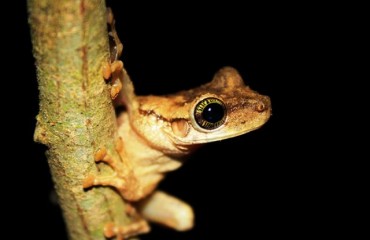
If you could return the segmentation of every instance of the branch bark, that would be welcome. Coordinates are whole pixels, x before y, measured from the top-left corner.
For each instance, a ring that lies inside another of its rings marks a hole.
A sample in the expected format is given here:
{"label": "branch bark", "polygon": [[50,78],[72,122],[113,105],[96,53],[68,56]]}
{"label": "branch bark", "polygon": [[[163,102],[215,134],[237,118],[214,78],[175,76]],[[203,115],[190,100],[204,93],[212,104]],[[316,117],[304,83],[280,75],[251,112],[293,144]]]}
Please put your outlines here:
{"label": "branch bark", "polygon": [[[102,65],[109,60],[109,51],[107,30],[105,1],[99,0],[78,0],[74,1],[54,0],[28,0],[29,21],[36,64],[39,88],[40,106],[34,137],[35,141],[48,145],[47,156],[55,187],[63,213],[70,239],[82,240],[105,239],[103,233],[104,225],[108,222],[114,222],[119,225],[129,224],[129,219],[125,214],[125,204],[120,196],[110,188],[94,188],[88,191],[84,191],[82,184],[85,177],[98,171],[93,157],[98,148],[104,145],[113,152],[116,135],[116,119],[109,91],[102,77]],[[111,170],[105,166],[99,166],[100,174],[109,174]]]}

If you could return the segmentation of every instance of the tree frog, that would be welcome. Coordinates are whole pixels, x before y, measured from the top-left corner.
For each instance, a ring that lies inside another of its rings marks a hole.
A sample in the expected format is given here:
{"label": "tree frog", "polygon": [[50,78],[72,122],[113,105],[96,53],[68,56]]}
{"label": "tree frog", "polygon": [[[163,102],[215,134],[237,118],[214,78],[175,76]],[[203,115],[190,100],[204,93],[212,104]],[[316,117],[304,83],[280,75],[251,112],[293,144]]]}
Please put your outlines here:
{"label": "tree frog", "polygon": [[112,98],[119,97],[125,105],[125,110],[117,117],[118,125],[118,138],[116,149],[119,154],[120,158],[116,158],[103,146],[95,153],[95,161],[107,164],[115,171],[111,177],[89,175],[83,184],[84,189],[96,186],[107,186],[115,188],[126,201],[135,203],[135,208],[130,205],[127,210],[134,219],[133,224],[126,226],[116,226],[112,223],[107,223],[104,232],[106,237],[116,237],[121,239],[150,231],[147,220],[159,223],[180,231],[192,229],[194,215],[190,205],[166,193],[156,190],[157,185],[164,177],[167,172],[178,169],[183,163],[184,158],[200,146],[206,143],[235,137],[257,129],[263,125],[269,118],[271,114],[271,103],[269,97],[261,95],[245,85],[242,78],[233,67],[224,67],[215,74],[212,81],[199,87],[164,96],[137,96],[134,91],[134,86],[123,66],[122,62],[118,60],[122,46],[115,32],[113,18],[109,16],[108,21],[114,31],[110,33],[115,42],[114,55],[111,65],[105,68],[103,75],[106,79],[112,76],[113,80],[111,94]]}

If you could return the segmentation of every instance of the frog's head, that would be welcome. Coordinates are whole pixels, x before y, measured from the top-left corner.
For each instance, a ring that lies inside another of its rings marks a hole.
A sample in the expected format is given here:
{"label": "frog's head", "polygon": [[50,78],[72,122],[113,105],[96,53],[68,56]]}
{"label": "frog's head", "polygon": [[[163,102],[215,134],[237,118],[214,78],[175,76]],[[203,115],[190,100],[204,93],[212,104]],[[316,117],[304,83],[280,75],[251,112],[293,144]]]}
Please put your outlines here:
{"label": "frog's head", "polygon": [[262,126],[269,118],[271,114],[271,105],[269,97],[261,95],[254,91],[244,84],[243,80],[236,70],[230,67],[225,67],[218,71],[211,82],[198,88],[182,92],[178,94],[182,99],[183,108],[186,108],[187,118],[174,118],[171,124],[172,130],[171,136],[177,144],[198,144],[221,140],[241,135],[254,130]]}
{"label": "frog's head", "polygon": [[178,149],[186,151],[191,148],[190,145],[196,145],[225,139],[241,135],[259,128],[268,120],[271,114],[271,105],[269,97],[261,95],[246,86],[238,72],[234,69],[230,67],[224,67],[216,73],[212,81],[197,88],[164,96],[153,96],[137,97],[138,114],[133,114],[137,116],[130,120],[138,131],[149,141],[155,146],[162,148],[172,148],[170,146],[174,146]]}

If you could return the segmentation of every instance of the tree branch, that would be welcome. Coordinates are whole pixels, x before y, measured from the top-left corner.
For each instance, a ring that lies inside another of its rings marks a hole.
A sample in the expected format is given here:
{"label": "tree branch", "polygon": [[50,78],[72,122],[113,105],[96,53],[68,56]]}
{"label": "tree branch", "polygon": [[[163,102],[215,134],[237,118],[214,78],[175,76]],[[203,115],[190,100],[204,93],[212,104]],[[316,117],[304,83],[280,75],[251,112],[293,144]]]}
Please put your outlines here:
{"label": "tree branch", "polygon": [[[47,156],[55,187],[67,226],[70,239],[82,240],[105,239],[103,232],[105,223],[113,221],[118,225],[128,224],[129,220],[124,211],[125,207],[123,200],[116,192],[109,188],[94,188],[86,192],[81,185],[88,174],[93,174],[98,171],[93,157],[95,152],[103,145],[114,152],[114,141],[116,137],[116,119],[109,91],[102,77],[102,65],[109,60],[109,52],[106,17],[105,1],[97,0],[66,1],[62,0],[28,0],[29,22],[31,30],[34,58],[35,56],[39,87],[40,106],[34,140],[48,146]],[[99,166],[100,174],[110,174],[112,170],[105,166]]]}

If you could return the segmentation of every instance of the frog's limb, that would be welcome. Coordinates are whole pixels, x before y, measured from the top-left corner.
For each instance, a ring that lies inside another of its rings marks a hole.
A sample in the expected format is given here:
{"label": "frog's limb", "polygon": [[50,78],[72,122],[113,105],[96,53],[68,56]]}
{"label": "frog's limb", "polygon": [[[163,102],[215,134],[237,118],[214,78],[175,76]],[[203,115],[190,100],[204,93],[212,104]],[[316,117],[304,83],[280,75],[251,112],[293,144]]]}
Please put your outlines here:
{"label": "frog's limb", "polygon": [[[118,158],[117,156],[112,154],[104,147],[102,147],[95,153],[94,158],[95,162],[102,162],[110,166],[115,172],[109,176],[99,176],[91,175],[86,178],[83,183],[83,188],[88,188],[96,186],[107,186],[114,187],[121,195],[125,199],[131,201],[136,200],[142,197],[141,193],[138,189],[137,179],[134,175],[130,165],[129,165],[124,151],[122,138],[118,138],[115,146],[115,150],[120,153]],[[132,223],[122,226],[117,225],[112,222],[106,223],[104,230],[104,235],[108,238],[116,237],[119,240],[123,240],[131,236],[149,232],[150,228],[146,220],[141,217],[132,206],[126,203],[126,211],[128,216],[130,216]]]}
{"label": "frog's limb", "polygon": [[118,138],[116,145],[116,151],[120,153],[119,157],[108,152],[108,150],[104,147],[100,148],[94,155],[95,162],[102,162],[110,166],[114,171],[113,175],[107,176],[99,176],[91,175],[86,178],[83,183],[83,188],[87,189],[88,188],[96,186],[110,186],[115,188],[121,195],[125,199],[130,201],[134,201],[139,199],[143,197],[142,193],[139,189],[137,179],[134,174],[123,149],[123,143],[121,138]]}
{"label": "frog's limb", "polygon": [[137,236],[135,235],[146,233],[150,231],[150,228],[146,220],[143,219],[136,211],[131,205],[127,204],[126,206],[126,210],[127,214],[131,217],[133,222],[131,224],[123,226],[118,226],[112,222],[106,224],[104,228],[104,233],[105,237],[109,238],[116,237],[117,240],[123,240],[132,236]]}
{"label": "frog's limb", "polygon": [[95,162],[104,162],[114,169],[115,171],[116,172],[112,175],[108,176],[97,176],[91,175],[86,178],[83,184],[83,188],[88,188],[94,186],[112,186],[118,189],[123,189],[125,185],[126,181],[124,180],[124,176],[121,176],[120,171],[116,171],[116,169],[120,168],[120,160],[117,159],[107,152],[107,148],[103,147],[96,152],[94,156]]}
{"label": "frog's limb", "polygon": [[163,192],[159,191],[155,191],[154,193],[138,204],[138,209],[141,215],[146,219],[150,221],[158,223],[172,228],[179,231],[185,231],[190,229],[193,227],[194,219],[194,214],[191,206],[184,202],[178,199]]}
{"label": "frog's limb", "polygon": [[122,72],[123,77],[122,78],[122,90],[120,94],[119,100],[126,106],[127,111],[129,115],[132,115],[138,112],[139,106],[139,104],[136,96],[134,87],[130,77],[124,69]]}

